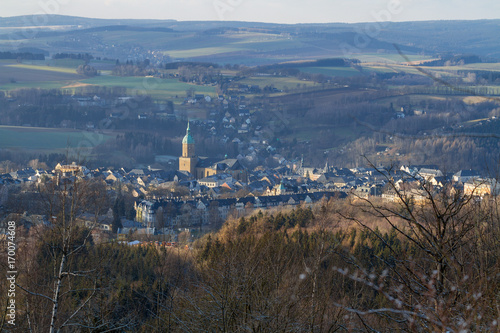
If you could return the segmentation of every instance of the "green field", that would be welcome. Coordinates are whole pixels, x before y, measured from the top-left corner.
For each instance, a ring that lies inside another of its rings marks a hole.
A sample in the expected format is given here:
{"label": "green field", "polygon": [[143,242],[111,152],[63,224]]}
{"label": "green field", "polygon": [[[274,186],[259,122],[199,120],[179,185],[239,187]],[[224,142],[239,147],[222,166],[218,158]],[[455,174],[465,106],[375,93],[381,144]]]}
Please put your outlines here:
{"label": "green field", "polygon": [[309,87],[320,86],[320,85],[314,82],[310,81],[304,81],[294,77],[280,77],[266,76],[264,77],[249,77],[242,80],[238,81],[239,84],[250,85],[258,85],[261,89],[267,86],[273,85],[276,88],[282,90],[286,90],[286,88],[293,89],[297,88],[297,85]]}
{"label": "green field", "polygon": [[[77,67],[86,63],[84,60],[65,58],[61,59],[56,59],[34,60],[23,60],[22,64],[40,66],[49,68],[53,66],[56,70],[63,71],[69,69],[71,73],[76,72]],[[94,59],[89,62],[89,64],[97,69],[108,68],[112,69],[115,65],[115,60],[98,60]],[[9,62],[13,62],[10,59]]]}
{"label": "green field", "polygon": [[[67,67],[60,67],[32,64],[17,64],[10,61],[0,62],[0,89],[5,91],[26,88],[59,89],[70,86],[75,87],[82,84],[87,84],[110,87],[114,86],[127,88],[130,94],[137,95],[149,95],[157,99],[170,99],[176,96],[180,98],[185,96],[188,89],[192,88],[198,93],[213,95],[215,94],[215,87],[196,85],[180,82],[176,79],[162,79],[150,77],[121,77],[109,75],[103,75],[89,78],[76,74],[75,68]],[[65,63],[68,65],[75,61],[70,61]]]}
{"label": "green field", "polygon": [[65,58],[66,59],[57,59],[35,60],[23,60],[23,64],[33,65],[40,66],[49,66],[59,68],[71,68],[73,73],[79,65],[86,63],[82,60]]}
{"label": "green field", "polygon": [[47,65],[43,66],[38,65],[26,64],[11,64],[13,65],[8,65],[8,67],[18,68],[22,69],[33,70],[38,70],[51,72],[62,73],[72,74],[76,74],[76,69],[71,67],[70,68],[66,67],[55,67]]}
{"label": "green field", "polygon": [[94,147],[105,142],[113,136],[109,135],[99,134],[91,132],[73,130],[46,128],[7,126],[0,126],[0,148],[33,150],[55,151],[70,148],[75,148],[73,149]]}
{"label": "green field", "polygon": [[215,94],[215,87],[196,85],[180,82],[176,79],[162,79],[150,77],[121,77],[108,75],[104,75],[82,80],[81,83],[110,87],[113,86],[124,87],[128,89],[130,94],[137,95],[149,95],[156,99],[168,99],[176,96],[183,97],[186,95],[186,90],[193,88],[197,94],[198,93],[213,95]]}
{"label": "green field", "polygon": [[[397,66],[393,65],[385,65],[379,64],[372,63],[368,64],[363,64],[363,67],[362,65],[363,70],[368,72],[385,73],[398,73],[399,69],[394,68]],[[416,69],[415,72],[417,72]]]}
{"label": "green field", "polygon": [[84,77],[75,73],[75,69],[57,67],[41,66],[21,64],[18,64],[11,62],[0,62],[0,90],[11,90],[23,88],[44,88],[48,89],[53,88],[60,88]]}
{"label": "green field", "polygon": [[10,91],[20,89],[31,89],[29,88],[38,89],[60,89],[68,85],[71,82],[51,81],[45,81],[25,82],[21,81],[21,82],[12,83],[0,84],[0,90],[6,91]]}
{"label": "green field", "polygon": [[238,51],[273,51],[283,49],[290,49],[304,46],[304,43],[287,38],[278,34],[239,31],[229,32],[219,35],[171,32],[170,33],[153,31],[146,33],[138,31],[129,31],[125,34],[121,31],[109,31],[105,33],[99,33],[103,42],[110,44],[139,44],[146,48],[158,49],[174,58],[185,58],[218,55]]}
{"label": "green field", "polygon": [[172,57],[177,58],[186,58],[204,56],[219,54],[224,53],[233,52],[243,50],[240,48],[227,46],[225,47],[215,47],[197,48],[185,50],[179,50],[165,51],[164,53]]}
{"label": "green field", "polygon": [[[204,56],[231,52],[239,50],[248,50],[254,47],[271,50],[275,48],[270,41],[274,41],[280,44],[279,48],[283,47],[278,39],[285,40],[284,38],[277,35],[270,39],[266,39],[264,35],[260,38],[257,33],[247,34],[238,32],[219,35],[201,34],[193,32],[161,32],[149,31],[145,32],[141,31],[111,31],[99,31],[91,34],[84,32],[68,32],[66,36],[72,39],[81,39],[80,43],[76,42],[72,43],[72,47],[68,48],[64,46],[68,53],[83,53],[88,52],[88,47],[95,44],[92,38],[98,37],[100,46],[119,47],[129,48],[133,46],[140,45],[145,49],[152,49],[159,50],[175,58]],[[19,40],[20,43],[35,43],[35,47],[47,48],[51,45],[57,45],[62,43],[60,36],[42,36],[36,37],[36,41],[28,40]],[[9,44],[10,40],[0,40],[0,46],[4,46]]]}

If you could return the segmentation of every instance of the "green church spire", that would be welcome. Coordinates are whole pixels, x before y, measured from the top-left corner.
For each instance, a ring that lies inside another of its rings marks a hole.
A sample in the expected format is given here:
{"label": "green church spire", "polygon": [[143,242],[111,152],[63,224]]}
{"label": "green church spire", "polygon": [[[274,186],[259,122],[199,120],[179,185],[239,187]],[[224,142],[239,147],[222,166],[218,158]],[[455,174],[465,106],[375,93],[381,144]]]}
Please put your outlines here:
{"label": "green church spire", "polygon": [[190,128],[190,124],[188,120],[188,122],[186,132],[186,134],[183,139],[182,142],[182,144],[194,144],[194,140],[192,136],[191,137]]}

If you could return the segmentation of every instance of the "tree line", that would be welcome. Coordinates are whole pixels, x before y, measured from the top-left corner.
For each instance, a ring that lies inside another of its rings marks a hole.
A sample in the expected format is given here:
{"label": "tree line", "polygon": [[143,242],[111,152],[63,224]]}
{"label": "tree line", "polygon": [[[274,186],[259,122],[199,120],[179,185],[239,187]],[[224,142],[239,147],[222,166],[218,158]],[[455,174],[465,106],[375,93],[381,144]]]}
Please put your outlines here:
{"label": "tree line", "polygon": [[91,60],[95,58],[90,54],[88,53],[80,53],[76,54],[72,53],[57,53],[51,56],[54,59],[72,59],[83,60],[86,62],[90,61]]}
{"label": "tree line", "polygon": [[91,221],[105,209],[102,203],[107,194],[102,185],[93,180],[79,183],[48,184],[40,189],[46,211],[52,214],[51,227],[19,228],[18,330],[81,331],[122,331],[155,332],[211,331],[232,332],[248,330],[258,332],[404,331],[496,331],[498,323],[499,269],[500,248],[497,241],[500,231],[498,202],[493,199],[479,202],[454,191],[435,192],[428,184],[423,183],[427,204],[419,205],[405,192],[394,187],[399,199],[392,203],[353,197],[323,201],[313,207],[299,207],[287,212],[258,212],[251,216],[226,222],[221,229],[193,242],[185,242],[177,249],[157,248],[153,245],[135,247],[115,242],[96,242],[91,229],[75,224],[84,210]]}
{"label": "tree line", "polygon": [[0,59],[9,59],[30,60],[45,60],[45,58],[44,54],[36,54],[29,52],[13,52],[7,51],[5,52],[0,52]]}

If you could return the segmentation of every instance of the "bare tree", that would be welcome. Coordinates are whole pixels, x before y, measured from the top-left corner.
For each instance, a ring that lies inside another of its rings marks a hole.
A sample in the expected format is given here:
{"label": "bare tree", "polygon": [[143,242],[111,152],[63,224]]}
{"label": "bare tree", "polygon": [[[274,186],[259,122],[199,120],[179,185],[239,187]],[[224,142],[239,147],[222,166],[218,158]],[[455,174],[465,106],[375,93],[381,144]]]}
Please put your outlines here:
{"label": "bare tree", "polygon": [[[50,259],[49,267],[53,270],[53,274],[49,274],[45,277],[46,285],[39,288],[29,277],[25,277],[25,283],[17,285],[29,295],[44,299],[51,305],[49,332],[57,332],[68,326],[78,326],[77,317],[83,308],[87,306],[98,290],[97,280],[99,263],[94,263],[94,268],[84,267],[79,267],[79,256],[86,252],[88,247],[92,241],[92,233],[97,224],[98,217],[102,212],[106,199],[105,187],[100,181],[75,178],[59,178],[40,187],[39,191],[51,225],[40,232],[41,245],[39,250],[40,262]],[[90,228],[77,221],[84,212],[92,212]]]}
{"label": "bare tree", "polygon": [[[467,196],[458,188],[450,184],[442,188],[437,188],[420,175],[395,174],[392,170],[377,170],[385,176],[388,190],[393,194],[393,202],[357,197],[352,204],[354,209],[349,213],[340,212],[342,217],[355,222],[364,229],[381,240],[391,253],[393,260],[387,262],[380,258],[375,260],[383,261],[384,270],[377,275],[366,268],[358,266],[354,274],[339,268],[340,273],[373,289],[387,301],[388,307],[377,309],[347,309],[361,318],[368,316],[387,316],[409,328],[422,327],[430,327],[434,330],[460,331],[474,327],[480,330],[490,328],[493,316],[486,316],[484,312],[492,312],[488,308],[489,301],[484,298],[493,291],[492,287],[499,283],[486,283],[498,273],[498,260],[478,262],[478,258],[483,258],[487,254],[485,232],[498,223],[498,219],[491,218],[492,207],[485,207],[471,195]],[[368,223],[366,216],[370,216],[380,223],[384,222],[403,240],[410,244],[408,249],[395,248]],[[395,181],[396,176],[402,177],[402,184]],[[404,186],[404,182],[411,182],[414,186]]]}

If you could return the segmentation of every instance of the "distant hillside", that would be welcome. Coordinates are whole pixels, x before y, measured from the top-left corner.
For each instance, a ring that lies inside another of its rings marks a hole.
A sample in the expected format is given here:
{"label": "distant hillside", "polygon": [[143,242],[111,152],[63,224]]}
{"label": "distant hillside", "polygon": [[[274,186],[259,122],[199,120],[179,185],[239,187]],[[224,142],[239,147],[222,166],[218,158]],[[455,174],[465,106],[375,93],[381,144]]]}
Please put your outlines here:
{"label": "distant hillside", "polygon": [[[404,54],[423,54],[430,56],[449,54],[470,54],[485,58],[500,59],[500,35],[498,31],[500,20],[406,22],[369,23],[349,24],[338,23],[322,24],[299,24],[293,25],[250,22],[216,21],[199,21],[195,22],[166,20],[97,19],[55,15],[49,15],[42,20],[27,16],[1,18],[0,51],[13,51],[13,47],[36,48],[46,52],[63,53],[79,53],[90,52],[95,56],[125,59],[142,59],[152,52],[177,61],[197,61],[224,64],[264,65],[292,61],[342,57],[357,58],[362,54],[397,55],[395,43]],[[22,29],[26,22],[44,22],[34,36],[26,37]],[[372,31],[380,31],[370,37],[362,31]]]}
{"label": "distant hillside", "polygon": [[174,20],[152,20],[130,19],[103,19],[58,15],[44,15],[44,19],[40,19],[36,17],[38,15],[26,15],[24,16],[4,17],[0,17],[0,27],[21,27],[28,23],[32,26],[31,22],[35,22],[42,27],[53,26],[80,26],[83,28],[87,28],[111,25],[134,25],[141,26],[139,25],[163,24],[176,21]]}
{"label": "distant hillside", "polygon": [[500,58],[500,20],[482,20],[462,21],[437,21],[415,22],[391,23],[383,29],[378,37],[379,39],[405,45],[412,45],[420,48],[427,52],[438,53],[466,53],[479,55],[485,57],[491,57]]}

